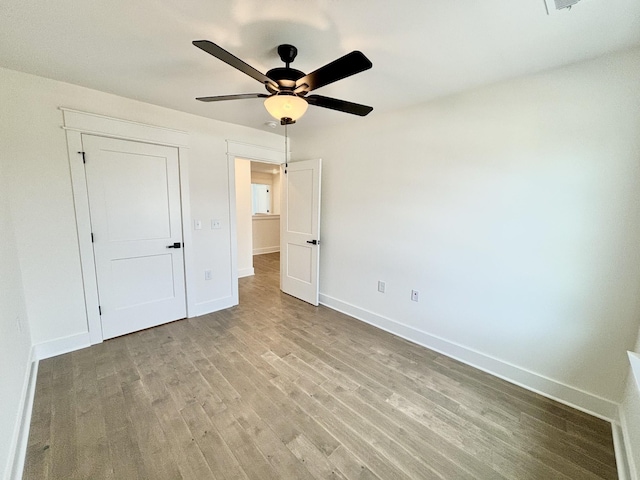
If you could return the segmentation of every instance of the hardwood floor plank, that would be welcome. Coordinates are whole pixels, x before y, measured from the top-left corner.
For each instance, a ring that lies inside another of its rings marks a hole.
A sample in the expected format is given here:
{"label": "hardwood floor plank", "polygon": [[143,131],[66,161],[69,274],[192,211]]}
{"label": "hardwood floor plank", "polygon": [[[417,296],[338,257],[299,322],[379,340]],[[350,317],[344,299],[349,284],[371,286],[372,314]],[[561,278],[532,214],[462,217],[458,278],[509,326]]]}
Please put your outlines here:
{"label": "hardwood floor plank", "polygon": [[329,457],[329,460],[342,472],[344,476],[350,480],[380,480],[380,477],[377,476],[365,465],[341,444]]}
{"label": "hardwood floor plank", "polygon": [[317,447],[301,433],[288,443],[287,446],[297,459],[307,467],[314,478],[320,480],[324,479],[337,480],[347,480],[342,474]]}
{"label": "hardwood floor plank", "polygon": [[213,478],[221,480],[248,480],[247,476],[221,434],[217,430],[206,413],[200,405],[194,402],[184,407],[181,411],[182,415],[205,458],[213,474]]}
{"label": "hardwood floor plank", "polygon": [[51,461],[50,478],[76,478],[77,458],[76,423],[75,409],[76,403],[73,382],[73,368],[71,355],[56,357],[53,361],[53,375],[51,399],[51,432],[50,449]]}
{"label": "hardwood floor plank", "polygon": [[115,374],[98,378],[98,383],[101,394],[101,402],[109,451],[114,474],[114,478],[143,479],[147,476],[142,459],[142,455],[139,449],[131,423],[126,413],[126,408],[124,394],[121,388],[119,377]]}
{"label": "hardwood floor plank", "polygon": [[173,458],[163,431],[151,407],[151,403],[146,394],[141,381],[137,380],[132,382],[123,383],[122,386],[125,402],[126,413],[134,428],[135,436],[145,468],[150,477],[156,479],[180,479],[184,478],[179,470],[177,461]]}
{"label": "hardwood floor plank", "polygon": [[98,381],[96,368],[93,356],[89,354],[88,348],[72,354],[76,403],[75,410],[76,420],[77,466],[77,478],[102,478],[109,479],[114,478],[113,469],[110,462],[108,441],[106,435],[105,419],[98,389]]}

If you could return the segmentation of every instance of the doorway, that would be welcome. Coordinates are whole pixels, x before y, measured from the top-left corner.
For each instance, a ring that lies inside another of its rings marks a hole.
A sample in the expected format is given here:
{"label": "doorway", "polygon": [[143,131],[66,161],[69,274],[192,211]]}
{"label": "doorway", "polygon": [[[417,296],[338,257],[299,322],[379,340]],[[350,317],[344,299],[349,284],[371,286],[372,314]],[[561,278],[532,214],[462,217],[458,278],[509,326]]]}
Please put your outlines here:
{"label": "doorway", "polygon": [[235,189],[238,263],[238,278],[255,275],[253,263],[254,256],[278,252],[280,248],[280,197],[282,172],[279,164],[263,162],[236,157],[234,161],[235,165]]}
{"label": "doorway", "polygon": [[[280,256],[280,283],[282,291],[315,305],[319,303],[319,269],[320,201],[321,159],[291,162],[285,170],[285,153],[277,149],[273,149],[227,140],[227,155],[229,168],[230,206],[233,284],[232,293],[235,305],[239,303],[238,282],[240,270],[238,266],[239,251],[238,244],[238,232],[242,226],[238,225],[236,198],[236,159],[246,159],[278,165],[286,172],[282,177],[281,222],[281,253],[286,253]],[[287,276],[295,282],[297,289],[305,283],[306,293],[304,298],[288,289],[283,279]],[[293,217],[298,226],[306,225],[308,228],[296,231],[287,224],[290,210],[294,213]],[[309,255],[301,255],[302,249],[297,247],[309,248],[316,252]],[[288,172],[296,171],[296,175],[288,175]],[[309,209],[300,208],[308,204]],[[252,251],[248,258],[253,258]]]}

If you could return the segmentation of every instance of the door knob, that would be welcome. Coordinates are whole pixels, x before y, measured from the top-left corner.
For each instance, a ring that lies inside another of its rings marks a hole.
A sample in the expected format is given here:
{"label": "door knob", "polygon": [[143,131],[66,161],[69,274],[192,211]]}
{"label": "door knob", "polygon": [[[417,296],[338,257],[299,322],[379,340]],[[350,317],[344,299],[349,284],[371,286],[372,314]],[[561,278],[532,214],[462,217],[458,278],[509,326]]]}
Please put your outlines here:
{"label": "door knob", "polygon": [[174,248],[178,249],[181,248],[181,244],[180,242],[176,242],[172,245],[170,245],[165,248]]}
{"label": "door knob", "polygon": [[315,240],[308,240],[305,242],[311,244],[315,245],[319,245],[321,241],[313,239]]}

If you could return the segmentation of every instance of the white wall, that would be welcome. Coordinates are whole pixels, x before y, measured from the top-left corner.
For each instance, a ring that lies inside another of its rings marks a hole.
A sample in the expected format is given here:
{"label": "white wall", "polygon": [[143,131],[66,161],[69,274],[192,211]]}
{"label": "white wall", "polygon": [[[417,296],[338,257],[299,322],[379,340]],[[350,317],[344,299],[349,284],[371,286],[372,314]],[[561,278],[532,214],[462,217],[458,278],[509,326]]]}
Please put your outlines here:
{"label": "white wall", "polygon": [[236,215],[237,235],[238,275],[241,277],[253,275],[252,229],[251,176],[251,161],[236,157],[235,162],[236,202]]}
{"label": "white wall", "polygon": [[[26,307],[34,344],[45,343],[87,332],[87,328],[68,160],[60,106],[186,131],[190,135],[189,176],[192,219],[184,219],[193,228],[193,219],[202,219],[205,226],[212,219],[220,220],[223,228],[215,230],[208,228],[193,232],[194,266],[200,270],[195,287],[196,302],[201,310],[231,299],[231,253],[229,183],[226,139],[280,149],[282,139],[275,134],[224,123],[72,85],[0,68],[0,131],[2,135],[2,155],[7,159],[17,251],[21,269]],[[205,282],[203,273],[207,269],[213,270],[213,279]]]}
{"label": "white wall", "polygon": [[[323,302],[463,358],[517,381],[541,389],[551,386],[547,394],[575,396],[611,411],[621,397],[627,364],[625,350],[633,346],[640,320],[640,192],[640,51],[638,49],[449,97],[390,114],[373,113],[368,117],[293,138],[299,158],[323,157],[322,243],[320,288]],[[386,280],[386,294],[376,292],[377,280]],[[411,288],[420,291],[420,302],[410,302]]]}
{"label": "white wall", "polygon": [[[22,281],[8,193],[8,186],[11,180],[8,176],[4,164],[8,157],[3,155],[0,164],[0,232],[2,239],[2,248],[0,248],[0,395],[0,466],[0,478],[9,478],[10,470],[13,462],[30,367],[31,342],[24,299]],[[4,135],[0,147],[4,151]]]}
{"label": "white wall", "polygon": [[278,252],[280,251],[280,215],[257,215],[253,217],[252,240],[253,238],[252,250],[254,255]]}

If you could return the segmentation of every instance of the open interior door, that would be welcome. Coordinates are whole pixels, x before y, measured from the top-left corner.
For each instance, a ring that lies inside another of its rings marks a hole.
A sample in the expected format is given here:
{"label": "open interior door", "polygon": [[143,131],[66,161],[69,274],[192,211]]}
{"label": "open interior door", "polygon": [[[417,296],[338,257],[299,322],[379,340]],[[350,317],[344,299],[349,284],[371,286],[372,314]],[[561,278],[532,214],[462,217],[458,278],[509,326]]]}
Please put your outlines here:
{"label": "open interior door", "polygon": [[317,306],[319,295],[320,207],[321,179],[321,159],[316,159],[289,163],[283,178],[281,218],[281,291],[311,304]]}

